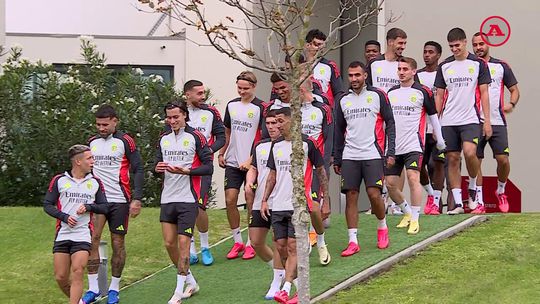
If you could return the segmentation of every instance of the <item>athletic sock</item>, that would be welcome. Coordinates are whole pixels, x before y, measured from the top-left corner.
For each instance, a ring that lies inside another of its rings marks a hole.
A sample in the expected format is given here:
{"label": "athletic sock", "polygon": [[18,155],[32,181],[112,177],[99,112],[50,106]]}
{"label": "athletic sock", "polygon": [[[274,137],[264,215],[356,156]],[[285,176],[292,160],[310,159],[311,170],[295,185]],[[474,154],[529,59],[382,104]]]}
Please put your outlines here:
{"label": "athletic sock", "polygon": [[505,190],[506,182],[502,182],[498,180],[497,183],[497,194],[504,194],[505,192]]}
{"label": "athletic sock", "polygon": [[88,290],[94,292],[94,293],[98,293],[100,292],[99,287],[98,278],[98,274],[88,274],[88,280],[89,286]]}
{"label": "athletic sock", "polygon": [[455,188],[451,189],[455,204],[455,207],[463,207],[462,200],[462,190],[459,188]]}
{"label": "athletic sock", "polygon": [[426,190],[427,194],[433,196],[434,194],[434,190],[431,184],[431,183],[426,184],[428,185],[423,185],[423,188]]}
{"label": "athletic sock", "polygon": [[298,291],[298,280],[299,279],[295,278],[292,283],[293,283],[293,284]]}
{"label": "athletic sock", "polygon": [[208,235],[208,231],[206,232],[199,232],[201,248],[209,248]]}
{"label": "athletic sock", "polygon": [[477,186],[476,183],[477,177],[469,177],[469,182],[468,189],[471,190],[475,190]]}
{"label": "athletic sock", "polygon": [[249,235],[247,241],[245,245],[246,247],[251,246],[251,241],[249,237]]}
{"label": "athletic sock", "polygon": [[482,186],[477,186],[476,189],[476,199],[479,204],[484,204],[483,199],[483,193]]}
{"label": "athletic sock", "polygon": [[381,219],[383,220],[378,220],[378,227],[376,228],[381,229],[385,229],[387,228],[386,219],[386,218]]}
{"label": "athletic sock", "polygon": [[186,277],[186,283],[191,286],[196,286],[197,284],[197,283],[191,271],[189,271],[187,276]]}
{"label": "athletic sock", "polygon": [[440,207],[440,200],[442,195],[442,191],[438,190],[434,190],[433,193],[434,200],[434,204],[438,207]]}
{"label": "athletic sock", "polygon": [[325,246],[326,245],[324,235],[325,237],[325,235],[324,231],[321,235],[317,234],[317,247],[320,248]]}
{"label": "athletic sock", "polygon": [[279,286],[280,288],[282,282],[285,275],[285,270],[283,269],[273,269],[273,279],[271,285],[272,288],[279,289]]}
{"label": "athletic sock", "polygon": [[192,255],[196,255],[197,253],[195,243],[193,235],[191,238],[190,247],[190,254]]}
{"label": "athletic sock", "polygon": [[411,206],[412,213],[411,217],[411,221],[418,221],[419,219],[420,211],[421,207],[419,206]]}
{"label": "athletic sock", "polygon": [[109,290],[119,291],[120,279],[122,278],[118,277],[111,276],[111,284],[110,282]]}
{"label": "athletic sock", "polygon": [[286,291],[288,295],[290,293],[291,287],[291,282],[286,281],[283,285],[281,290]]}
{"label": "athletic sock", "polygon": [[176,294],[183,294],[184,286],[187,278],[185,275],[177,274],[177,283],[175,291]]}
{"label": "athletic sock", "polygon": [[351,228],[353,229],[348,229],[349,243],[352,242],[356,244],[358,244],[357,235],[357,228]]}
{"label": "athletic sock", "polygon": [[232,229],[231,228],[232,235],[234,239],[235,243],[243,243],[242,235],[241,234],[239,226],[238,228]]}
{"label": "athletic sock", "polygon": [[401,208],[401,209],[404,214],[411,214],[411,210],[410,206],[406,200],[405,200],[401,203],[397,205]]}
{"label": "athletic sock", "polygon": [[274,260],[272,259],[266,262],[272,269],[273,267]]}

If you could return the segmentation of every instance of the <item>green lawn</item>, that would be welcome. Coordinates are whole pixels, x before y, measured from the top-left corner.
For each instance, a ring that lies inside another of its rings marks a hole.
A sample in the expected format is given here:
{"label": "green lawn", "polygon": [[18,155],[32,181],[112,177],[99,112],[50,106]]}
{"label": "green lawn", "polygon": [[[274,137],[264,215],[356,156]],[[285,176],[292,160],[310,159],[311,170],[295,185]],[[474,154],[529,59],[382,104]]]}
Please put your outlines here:
{"label": "green lawn", "polygon": [[[54,279],[52,256],[52,246],[54,238],[55,220],[44,213],[42,208],[6,207],[0,209],[0,222],[3,226],[0,230],[0,303],[4,304],[13,303],[29,303],[29,293],[39,295],[39,303],[55,303],[66,302]],[[123,273],[122,286],[132,283],[167,266],[170,262],[163,245],[159,217],[159,209],[155,208],[143,209],[142,213],[138,218],[130,220],[129,231],[126,241],[127,255],[127,262]],[[209,211],[211,227],[210,232],[210,242],[216,242],[229,234],[229,230],[225,212],[220,210]],[[110,240],[107,225],[103,240]],[[109,247],[109,257],[112,252]]]}
{"label": "green lawn", "polygon": [[[358,272],[430,236],[463,220],[468,216],[451,217],[447,216],[422,218],[421,225],[421,233],[415,236],[407,236],[406,231],[394,228],[401,217],[389,217],[390,235],[391,244],[389,249],[382,251],[376,248],[376,221],[373,216],[361,215],[359,236],[361,248],[360,254],[347,258],[342,258],[338,255],[347,244],[348,240],[343,217],[335,215],[332,220],[332,226],[327,232],[326,238],[333,261],[329,266],[323,267],[318,264],[318,257],[316,253],[312,254],[311,261],[311,275],[312,287],[311,292],[313,296],[317,295]],[[184,302],[187,303],[269,303],[263,299],[273,274],[269,267],[258,259],[244,261],[240,259],[229,261],[225,260],[225,254],[232,244],[232,239],[213,249],[216,259],[216,263],[210,267],[195,265],[192,270],[201,288],[200,294]],[[122,299],[128,303],[165,303],[170,297],[176,285],[176,271],[170,268],[157,274],[148,280],[127,288],[121,292]]]}
{"label": "green lawn", "polygon": [[525,214],[521,215],[495,215],[485,224],[476,226],[444,242],[438,243],[416,256],[401,263],[388,272],[367,282],[359,284],[349,290],[343,291],[324,303],[330,304],[362,303],[540,303],[540,214]]}

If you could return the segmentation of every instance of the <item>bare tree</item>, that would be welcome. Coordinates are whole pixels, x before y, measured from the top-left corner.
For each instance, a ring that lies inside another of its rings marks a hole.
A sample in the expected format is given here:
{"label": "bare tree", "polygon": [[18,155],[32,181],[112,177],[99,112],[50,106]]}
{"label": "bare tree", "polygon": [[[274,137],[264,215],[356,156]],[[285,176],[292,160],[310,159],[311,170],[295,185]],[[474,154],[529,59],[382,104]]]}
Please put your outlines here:
{"label": "bare tree", "polygon": [[[309,247],[308,234],[310,218],[306,205],[303,170],[304,154],[301,133],[301,102],[299,96],[300,85],[311,75],[305,70],[312,71],[320,59],[330,52],[348,44],[358,37],[365,27],[374,24],[371,20],[378,15],[384,0],[339,0],[339,8],[331,18],[325,47],[319,50],[314,58],[305,57],[308,61],[303,64],[299,64],[299,58],[304,51],[305,37],[310,28],[310,19],[314,14],[316,0],[293,1],[289,0],[218,0],[204,2],[200,0],[139,0],[140,3],[147,5],[155,12],[164,13],[177,20],[186,26],[197,29],[205,35],[210,45],[220,52],[250,68],[269,73],[278,73],[286,77],[292,85],[291,105],[292,113],[292,140],[293,152],[291,173],[294,181],[294,208],[293,223],[297,235],[298,267],[298,294],[300,303],[310,303],[309,282]],[[227,15],[217,22],[212,22],[205,14],[206,10],[214,9],[217,4],[226,5],[239,12],[244,20],[235,20]],[[268,39],[263,51],[257,51],[250,41],[244,42],[238,37],[252,37],[252,33],[262,31]],[[340,32],[346,28],[353,33],[347,40],[340,41]],[[284,70],[283,63],[286,57],[291,58],[289,67]],[[324,193],[325,199],[329,199],[329,195]]]}

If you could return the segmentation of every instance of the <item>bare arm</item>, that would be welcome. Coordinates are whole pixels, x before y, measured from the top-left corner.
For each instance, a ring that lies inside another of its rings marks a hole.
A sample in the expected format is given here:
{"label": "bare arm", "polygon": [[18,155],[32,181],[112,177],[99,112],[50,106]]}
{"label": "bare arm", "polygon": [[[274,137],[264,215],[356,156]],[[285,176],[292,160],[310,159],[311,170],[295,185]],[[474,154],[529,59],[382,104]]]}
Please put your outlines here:
{"label": "bare arm", "polygon": [[445,89],[437,88],[436,94],[435,97],[435,103],[437,111],[438,114],[439,112],[439,116],[440,116],[442,109],[443,100],[443,96],[445,92]]}
{"label": "bare arm", "polygon": [[518,102],[520,97],[520,93],[517,84],[508,88],[508,89],[510,93],[510,102],[504,106],[504,111],[507,113],[511,113]]}
{"label": "bare arm", "polygon": [[328,190],[329,188],[327,175],[324,166],[321,166],[316,168],[316,173],[320,183],[322,194],[324,198],[325,202],[331,203],[330,202],[330,198]]}
{"label": "bare arm", "polygon": [[483,132],[486,137],[487,138],[491,137],[492,133],[492,131],[490,119],[490,107],[489,102],[488,85],[486,84],[481,84],[480,86],[479,84],[480,95],[481,97],[482,109],[484,116]]}
{"label": "bare arm", "polygon": [[275,186],[276,182],[276,171],[274,170],[270,170],[269,174],[268,174],[263,197],[263,202],[267,202]]}
{"label": "bare arm", "polygon": [[225,166],[225,162],[224,155],[226,152],[230,142],[231,130],[231,129],[226,127],[225,130],[225,143],[221,149],[219,151],[218,158],[218,162],[220,166],[220,167],[224,168]]}

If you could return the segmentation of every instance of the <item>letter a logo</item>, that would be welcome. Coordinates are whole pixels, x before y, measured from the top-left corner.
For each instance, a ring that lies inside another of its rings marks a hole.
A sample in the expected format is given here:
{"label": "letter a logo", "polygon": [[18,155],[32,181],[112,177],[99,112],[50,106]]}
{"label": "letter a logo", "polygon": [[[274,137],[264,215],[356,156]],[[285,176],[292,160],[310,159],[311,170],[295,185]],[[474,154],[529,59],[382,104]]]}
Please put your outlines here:
{"label": "letter a logo", "polygon": [[490,28],[487,34],[485,35],[490,36],[505,36],[505,35],[501,29],[499,25],[495,24],[490,24],[489,26]]}

